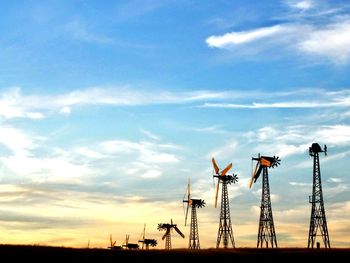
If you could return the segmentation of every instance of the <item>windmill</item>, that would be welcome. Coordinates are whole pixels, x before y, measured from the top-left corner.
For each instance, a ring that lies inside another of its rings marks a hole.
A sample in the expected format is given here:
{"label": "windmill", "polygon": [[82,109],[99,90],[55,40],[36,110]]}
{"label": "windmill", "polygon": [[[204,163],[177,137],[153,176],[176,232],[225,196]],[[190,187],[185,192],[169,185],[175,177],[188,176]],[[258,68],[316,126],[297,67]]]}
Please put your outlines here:
{"label": "windmill", "polygon": [[185,226],[186,226],[189,208],[190,206],[191,208],[191,221],[190,228],[189,245],[189,249],[200,249],[199,237],[198,230],[198,224],[197,217],[196,208],[201,208],[205,206],[205,201],[201,199],[193,199],[191,198],[190,189],[190,178],[188,178],[188,185],[187,190],[183,199],[184,199],[187,193],[187,200],[183,200],[183,204],[187,202],[187,205],[185,217]]}
{"label": "windmill", "polygon": [[[311,212],[309,232],[308,243],[308,248],[313,248],[316,240],[318,227],[320,229],[321,235],[325,248],[330,248],[330,244],[327,224],[324,205],[321,180],[321,175],[319,159],[319,153],[324,152],[327,156],[327,146],[325,145],[323,151],[318,143],[313,143],[309,150],[309,154],[313,159],[313,183],[312,196],[309,196],[309,201],[312,205]],[[317,242],[317,246],[319,246],[319,242]]]}
{"label": "windmill", "polygon": [[123,247],[119,246],[115,246],[116,242],[117,241],[113,241],[112,234],[110,234],[110,246],[108,248],[113,250],[116,249],[120,249]]}
{"label": "windmill", "polygon": [[252,158],[252,161],[257,161],[255,168],[253,172],[249,187],[251,188],[252,184],[256,182],[262,172],[263,172],[262,187],[262,195],[261,199],[259,227],[257,241],[257,247],[262,247],[265,245],[267,249],[270,243],[272,248],[277,247],[277,243],[275,230],[272,212],[269,183],[268,174],[268,168],[273,168],[277,167],[280,163],[279,157],[274,156],[272,157],[262,156],[261,157],[259,153],[258,158]]}
{"label": "windmill", "polygon": [[231,221],[229,203],[227,184],[235,183],[238,182],[238,177],[234,174],[230,175],[226,175],[228,171],[233,167],[231,162],[226,168],[221,171],[216,163],[214,158],[212,158],[212,162],[214,169],[215,173],[212,178],[218,178],[217,183],[215,197],[215,201],[214,206],[217,207],[217,202],[219,190],[220,183],[222,184],[221,207],[220,216],[220,220],[217,239],[216,248],[219,248],[222,238],[223,242],[224,248],[227,248],[230,240],[233,248],[235,247]]}
{"label": "windmill", "polygon": [[129,235],[126,235],[125,244],[122,245],[122,246],[127,248],[128,249],[139,249],[139,245],[134,243],[130,243],[128,242],[129,240]]}
{"label": "windmill", "polygon": [[171,223],[162,223],[158,224],[158,230],[160,231],[164,230],[166,231],[162,238],[162,240],[166,239],[165,244],[165,249],[171,249],[171,233],[172,229],[176,229],[174,230],[183,238],[185,238],[184,234],[178,229],[177,224],[173,224],[173,222],[171,218]]}
{"label": "windmill", "polygon": [[147,251],[148,249],[149,251],[149,246],[155,247],[157,245],[157,241],[154,239],[146,239],[145,236],[146,224],[144,224],[143,234],[142,232],[141,236],[142,234],[142,239],[137,242],[142,243],[142,249],[144,249],[144,244]]}

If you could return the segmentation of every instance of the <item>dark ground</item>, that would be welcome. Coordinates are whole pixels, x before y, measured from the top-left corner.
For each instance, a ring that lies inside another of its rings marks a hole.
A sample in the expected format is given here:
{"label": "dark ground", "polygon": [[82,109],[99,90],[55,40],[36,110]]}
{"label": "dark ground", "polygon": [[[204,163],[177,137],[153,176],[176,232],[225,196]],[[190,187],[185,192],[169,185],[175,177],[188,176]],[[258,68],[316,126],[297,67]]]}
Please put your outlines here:
{"label": "dark ground", "polygon": [[324,262],[335,263],[336,261],[345,262],[349,262],[350,249],[313,250],[289,248],[271,249],[262,249],[240,248],[223,250],[225,249],[205,249],[197,251],[181,250],[172,250],[168,251],[162,250],[118,250],[96,249],[80,249],[57,247],[28,246],[0,245],[0,257],[2,262],[84,262],[140,262],[140,260],[148,262],[175,262],[184,263],[183,261],[189,262],[189,260],[196,262],[200,261],[205,262],[217,263],[226,262],[278,262],[282,263],[287,262],[294,262],[298,263],[305,262]]}

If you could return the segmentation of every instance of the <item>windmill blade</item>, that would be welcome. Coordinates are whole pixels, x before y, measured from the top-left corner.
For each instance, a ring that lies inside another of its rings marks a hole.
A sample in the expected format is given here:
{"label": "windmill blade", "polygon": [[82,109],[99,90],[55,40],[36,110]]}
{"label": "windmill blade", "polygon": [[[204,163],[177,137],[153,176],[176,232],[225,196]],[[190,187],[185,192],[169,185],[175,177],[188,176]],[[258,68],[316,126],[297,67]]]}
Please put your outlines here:
{"label": "windmill blade", "polygon": [[232,168],[232,163],[231,163],[224,169],[223,169],[220,175],[223,176],[225,176],[228,171]]}
{"label": "windmill blade", "polygon": [[219,169],[214,158],[212,158],[212,163],[216,174],[218,174],[219,173]]}
{"label": "windmill blade", "polygon": [[170,234],[170,228],[168,228],[162,238],[163,241],[167,235]]}
{"label": "windmill blade", "polygon": [[177,233],[183,238],[185,238],[184,234],[179,230],[177,226],[174,227],[174,228]]}
{"label": "windmill blade", "polygon": [[189,208],[189,204],[188,202],[185,216],[185,226],[186,226],[188,214]]}
{"label": "windmill blade", "polygon": [[110,240],[111,248],[113,246],[112,243],[113,243],[112,238],[112,234],[110,234]]}
{"label": "windmill blade", "polygon": [[188,189],[187,187],[188,193],[188,201],[190,198],[190,177],[188,177]]}
{"label": "windmill blade", "polygon": [[116,241],[114,241],[112,247],[114,247],[116,243]]}
{"label": "windmill blade", "polygon": [[260,165],[258,170],[255,175],[254,180],[254,184],[256,182],[260,175],[262,171],[263,167],[264,166]]}
{"label": "windmill blade", "polygon": [[252,174],[252,176],[250,181],[249,188],[252,188],[252,186],[254,179],[256,173],[258,168],[259,162],[257,162],[254,170]]}
{"label": "windmill blade", "polygon": [[215,197],[215,201],[214,205],[215,209],[217,206],[217,202],[219,190],[219,185],[220,181],[218,178],[216,192]]}

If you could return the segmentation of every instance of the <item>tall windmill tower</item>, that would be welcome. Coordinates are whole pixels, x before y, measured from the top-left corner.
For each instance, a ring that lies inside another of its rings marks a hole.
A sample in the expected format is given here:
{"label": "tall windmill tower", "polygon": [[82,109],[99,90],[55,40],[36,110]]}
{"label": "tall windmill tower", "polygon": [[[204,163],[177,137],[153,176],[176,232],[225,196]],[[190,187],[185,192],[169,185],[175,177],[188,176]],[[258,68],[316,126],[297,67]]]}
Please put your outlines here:
{"label": "tall windmill tower", "polygon": [[309,233],[308,242],[308,248],[313,248],[316,240],[317,234],[318,229],[320,229],[321,235],[325,248],[330,248],[330,244],[328,231],[326,218],[322,191],[321,176],[319,158],[319,153],[324,152],[327,156],[327,148],[325,144],[323,151],[318,143],[313,143],[311,147],[309,147],[309,154],[313,159],[313,183],[312,196],[309,196],[309,201],[312,205],[311,212]]}
{"label": "tall windmill tower", "polygon": [[277,167],[280,163],[279,157],[272,156],[274,157],[260,156],[260,153],[257,158],[252,158],[253,161],[257,161],[250,183],[249,187],[252,188],[252,184],[256,182],[262,171],[263,173],[262,186],[261,209],[260,214],[259,227],[257,241],[257,248],[265,246],[267,249],[270,243],[272,248],[277,247],[277,243],[275,230],[272,212],[269,183],[268,174],[268,168],[272,168]]}
{"label": "tall windmill tower", "polygon": [[212,158],[212,162],[214,169],[215,173],[212,178],[217,178],[217,185],[216,190],[215,201],[214,206],[217,207],[217,202],[220,182],[222,185],[221,208],[220,215],[220,219],[217,239],[216,248],[219,248],[222,239],[223,241],[224,248],[228,248],[229,241],[234,249],[235,245],[233,234],[231,221],[230,214],[229,200],[228,195],[227,184],[236,183],[238,179],[237,175],[231,174],[233,175],[225,175],[232,167],[232,162],[225,168],[221,172],[217,165],[214,158]]}
{"label": "tall windmill tower", "polygon": [[184,234],[179,230],[176,224],[173,224],[173,222],[171,218],[171,223],[162,223],[158,224],[158,230],[160,231],[164,230],[166,231],[162,238],[162,240],[166,239],[165,244],[165,249],[171,249],[171,233],[172,229],[176,229],[174,230],[183,238],[185,238]]}
{"label": "tall windmill tower", "polygon": [[184,197],[184,199],[187,193],[187,200],[183,199],[183,203],[187,203],[187,205],[185,217],[185,226],[186,226],[189,208],[190,206],[191,208],[191,219],[190,228],[189,245],[189,249],[200,249],[199,235],[198,232],[198,225],[196,209],[201,208],[205,206],[205,201],[201,199],[195,199],[191,198],[190,189],[190,178],[188,178],[188,185],[187,190]]}

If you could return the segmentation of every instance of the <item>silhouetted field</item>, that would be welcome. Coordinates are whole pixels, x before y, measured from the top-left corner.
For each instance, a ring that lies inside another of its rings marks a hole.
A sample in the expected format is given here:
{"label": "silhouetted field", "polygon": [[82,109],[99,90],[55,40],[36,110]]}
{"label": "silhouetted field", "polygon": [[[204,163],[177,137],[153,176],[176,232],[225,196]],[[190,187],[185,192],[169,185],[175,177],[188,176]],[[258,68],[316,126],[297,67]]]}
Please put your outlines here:
{"label": "silhouetted field", "polygon": [[174,249],[169,251],[161,250],[119,250],[97,249],[79,249],[59,247],[26,246],[0,245],[0,256],[3,262],[40,262],[126,262],[133,262],[141,260],[148,262],[174,262],[185,263],[179,260],[192,260],[196,262],[199,260],[208,260],[211,262],[218,263],[222,260],[236,260],[233,262],[246,262],[250,260],[268,261],[272,262],[278,260],[282,263],[286,261],[303,262],[307,261],[311,262],[328,260],[332,263],[338,260],[347,261],[350,255],[350,249],[313,250],[289,248],[275,249],[255,249],[247,248],[229,249],[225,250],[207,249],[196,251]]}

